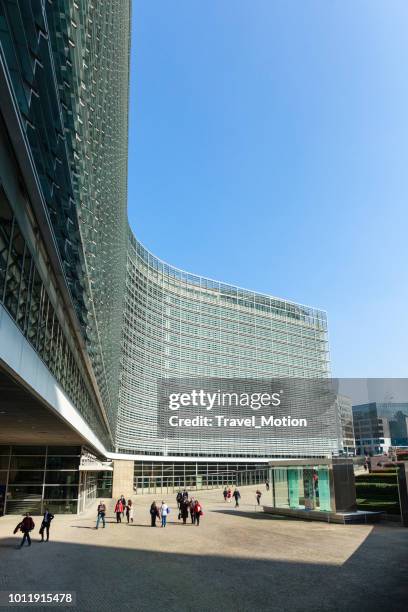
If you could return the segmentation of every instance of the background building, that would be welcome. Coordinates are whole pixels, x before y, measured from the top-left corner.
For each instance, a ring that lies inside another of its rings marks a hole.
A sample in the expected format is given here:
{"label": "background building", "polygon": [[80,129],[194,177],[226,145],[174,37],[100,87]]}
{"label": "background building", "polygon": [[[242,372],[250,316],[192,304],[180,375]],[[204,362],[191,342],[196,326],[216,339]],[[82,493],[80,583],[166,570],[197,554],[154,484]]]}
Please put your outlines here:
{"label": "background building", "polygon": [[356,455],[356,446],[354,434],[352,402],[351,398],[338,393],[336,402],[337,402],[338,415],[340,432],[339,431],[340,447],[344,455]]}
{"label": "background building", "polygon": [[392,402],[373,402],[365,404],[357,405],[353,406],[353,419],[356,443],[357,454],[361,455],[366,454],[381,454],[388,453],[390,447],[408,447],[408,403]]}

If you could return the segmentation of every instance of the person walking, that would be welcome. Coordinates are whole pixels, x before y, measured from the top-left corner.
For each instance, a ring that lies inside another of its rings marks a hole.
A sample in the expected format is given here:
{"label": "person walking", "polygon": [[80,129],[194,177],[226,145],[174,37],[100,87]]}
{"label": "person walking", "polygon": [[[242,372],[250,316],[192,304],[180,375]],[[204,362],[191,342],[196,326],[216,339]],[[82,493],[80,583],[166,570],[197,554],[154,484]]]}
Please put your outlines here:
{"label": "person walking", "polygon": [[40,533],[41,537],[41,542],[44,542],[44,531],[46,531],[46,540],[48,543],[49,539],[49,534],[51,522],[54,518],[54,515],[50,512],[49,511],[47,507],[46,506],[42,521],[39,533]]}
{"label": "person walking", "polygon": [[260,490],[258,489],[256,492],[256,496],[257,504],[260,505],[260,501],[262,494]]}
{"label": "person walking", "polygon": [[267,478],[265,482],[266,491],[269,491],[270,485],[269,486],[269,481]]}
{"label": "person walking", "polygon": [[106,506],[105,504],[101,499],[97,509],[97,514],[96,529],[98,529],[100,521],[102,521],[102,525],[104,529],[105,528],[105,524]]}
{"label": "person walking", "polygon": [[17,533],[18,529],[23,533],[23,537],[19,547],[22,548],[26,540],[29,547],[31,544],[30,531],[34,530],[35,524],[32,518],[28,512],[26,512],[23,519],[16,527],[13,533]]}
{"label": "person walking", "polygon": [[123,518],[125,514],[126,504],[126,500],[123,494],[122,493],[120,500],[122,504],[122,518]]}
{"label": "person walking", "polygon": [[116,502],[116,503],[114,511],[116,514],[116,519],[117,523],[121,523],[121,517],[123,513],[123,504],[121,498]]}
{"label": "person walking", "polygon": [[195,523],[198,527],[200,523],[200,518],[203,514],[201,505],[197,499],[195,502],[194,508],[195,522]]}
{"label": "person walking", "polygon": [[235,499],[235,506],[236,508],[239,507],[239,500],[241,496],[239,491],[237,490],[239,489],[235,489],[233,495]]}
{"label": "person walking", "polygon": [[167,517],[170,512],[170,509],[167,504],[163,501],[160,509],[161,521],[161,525],[162,527],[166,527],[167,521]]}
{"label": "person walking", "polygon": [[156,521],[159,516],[160,518],[160,513],[156,503],[157,502],[153,501],[150,508],[151,523],[151,527],[156,527]]}
{"label": "person walking", "polygon": [[225,487],[223,492],[224,502],[227,502],[228,492],[226,487]]}
{"label": "person walking", "polygon": [[183,496],[181,491],[178,491],[176,498],[177,505],[178,509],[180,509],[180,505],[183,499]]}
{"label": "person walking", "polygon": [[133,524],[134,510],[132,500],[129,499],[126,506],[126,513],[127,523],[132,522]]}
{"label": "person walking", "polygon": [[184,526],[185,525],[188,517],[189,511],[189,504],[188,500],[182,500],[180,504],[180,517],[182,518],[183,522]]}
{"label": "person walking", "polygon": [[191,522],[193,525],[195,522],[195,501],[194,497],[192,497],[188,505],[189,505],[190,512]]}
{"label": "person walking", "polygon": [[232,494],[231,490],[232,489],[228,488],[227,493],[227,500],[229,504],[231,502]]}

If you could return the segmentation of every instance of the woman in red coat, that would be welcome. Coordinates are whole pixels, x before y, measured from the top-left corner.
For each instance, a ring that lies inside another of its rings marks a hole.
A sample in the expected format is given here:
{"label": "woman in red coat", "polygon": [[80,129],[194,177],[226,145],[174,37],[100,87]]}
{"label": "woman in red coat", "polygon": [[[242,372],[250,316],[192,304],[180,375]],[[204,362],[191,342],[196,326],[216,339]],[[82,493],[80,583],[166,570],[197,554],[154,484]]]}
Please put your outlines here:
{"label": "woman in red coat", "polygon": [[116,517],[117,523],[120,523],[121,521],[121,516],[124,510],[123,504],[120,498],[116,503],[114,511],[116,513]]}
{"label": "woman in red coat", "polygon": [[194,508],[195,524],[198,526],[200,522],[200,518],[203,514],[202,509],[202,507],[199,501],[197,499],[195,502]]}

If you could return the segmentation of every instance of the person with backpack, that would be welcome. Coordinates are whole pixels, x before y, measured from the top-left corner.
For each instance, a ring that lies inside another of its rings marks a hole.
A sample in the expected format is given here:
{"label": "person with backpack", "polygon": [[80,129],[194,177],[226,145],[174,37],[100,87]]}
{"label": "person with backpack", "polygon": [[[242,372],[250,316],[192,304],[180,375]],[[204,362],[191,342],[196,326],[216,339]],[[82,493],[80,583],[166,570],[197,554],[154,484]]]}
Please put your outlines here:
{"label": "person with backpack", "polygon": [[106,506],[102,500],[101,500],[98,506],[97,510],[97,514],[96,529],[98,529],[100,521],[102,520],[103,528],[105,528],[105,524]]}
{"label": "person with backpack", "polygon": [[156,527],[156,521],[159,516],[160,518],[160,513],[156,503],[157,502],[153,501],[150,508],[151,523],[151,527]]}
{"label": "person with backpack", "polygon": [[200,522],[200,518],[203,514],[202,509],[202,507],[198,500],[196,500],[194,506],[195,523],[198,527]]}
{"label": "person with backpack", "polygon": [[162,527],[166,527],[167,521],[167,517],[170,512],[170,509],[167,504],[163,501],[160,509],[161,521],[162,524],[161,525]]}
{"label": "person with backpack", "polygon": [[45,508],[45,512],[44,513],[43,518],[39,532],[41,536],[41,542],[44,542],[44,531],[46,531],[46,540],[48,543],[49,539],[49,533],[51,522],[54,518],[54,515],[50,512],[49,512],[48,508]]}
{"label": "person with backpack", "polygon": [[117,523],[121,523],[121,517],[123,513],[123,504],[121,498],[116,502],[116,503],[114,511],[116,514],[116,519]]}
{"label": "person with backpack", "polygon": [[260,501],[262,494],[260,490],[258,489],[257,488],[256,495],[257,504],[260,505]]}
{"label": "person with backpack", "polygon": [[31,546],[30,530],[31,531],[34,529],[35,525],[30,513],[26,512],[24,517],[22,521],[16,526],[13,533],[17,533],[18,529],[23,533],[23,537],[20,546],[21,549],[23,546],[25,541],[27,541],[28,546]]}
{"label": "person with backpack", "polygon": [[239,491],[237,490],[239,489],[235,489],[233,493],[233,495],[235,499],[235,507],[239,507],[239,500],[241,496]]}

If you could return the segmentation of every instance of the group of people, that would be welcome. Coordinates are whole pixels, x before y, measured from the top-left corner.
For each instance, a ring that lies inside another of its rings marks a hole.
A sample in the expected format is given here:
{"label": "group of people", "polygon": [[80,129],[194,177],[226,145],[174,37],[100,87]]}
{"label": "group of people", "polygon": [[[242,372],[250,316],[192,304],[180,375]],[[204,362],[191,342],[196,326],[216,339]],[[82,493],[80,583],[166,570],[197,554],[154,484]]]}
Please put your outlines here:
{"label": "group of people", "polygon": [[[116,522],[121,523],[125,515],[128,523],[133,523],[134,519],[134,509],[133,504],[131,499],[126,500],[126,498],[122,495],[117,501],[115,505],[114,511],[116,515]],[[106,504],[101,500],[97,508],[97,515],[96,528],[97,530],[101,521],[104,529],[106,524],[105,518],[106,516]]]}
{"label": "group of people", "polygon": [[182,519],[184,526],[187,522],[188,517],[190,514],[191,523],[197,526],[200,524],[200,519],[203,515],[202,506],[198,499],[196,499],[192,496],[189,500],[189,493],[185,490],[177,492],[176,501],[179,510],[178,517],[179,520]]}
{"label": "group of people", "polygon": [[[13,533],[16,534],[19,530],[24,535],[20,544],[21,549],[26,541],[28,546],[31,546],[31,538],[30,533],[35,529],[35,524],[31,515],[27,512],[24,516],[23,520],[19,522],[15,528]],[[54,519],[54,515],[46,508],[45,508],[39,532],[41,536],[40,542],[49,541],[51,521]],[[44,534],[46,535],[46,539],[44,541]]]}
{"label": "group of people", "polygon": [[[178,511],[178,519],[183,521],[183,525],[187,524],[187,520],[190,514],[191,523],[197,526],[200,524],[200,519],[203,515],[202,507],[199,501],[193,497],[189,498],[188,492],[185,489],[183,492],[179,491],[176,496],[176,500]],[[161,527],[166,527],[167,523],[167,518],[170,513],[170,508],[163,500],[160,508],[155,501],[151,505],[150,509],[151,523],[151,527],[156,527],[157,518],[161,520]]]}
{"label": "group of people", "polygon": [[131,498],[126,503],[126,499],[123,494],[121,497],[117,500],[114,511],[116,515],[116,522],[121,523],[125,515],[128,523],[133,522],[134,518],[134,510]]}
{"label": "group of people", "polygon": [[157,527],[156,523],[157,519],[161,520],[161,526],[162,528],[166,527],[167,523],[167,518],[170,513],[170,509],[168,505],[163,501],[160,507],[157,505],[156,501],[153,501],[150,507],[151,527]]}
{"label": "group of people", "polygon": [[233,493],[230,487],[225,487],[223,493],[224,501],[230,503],[233,496],[235,500],[235,507],[239,507],[239,501],[241,497],[239,490],[236,487]]}
{"label": "group of people", "polygon": [[[233,497],[235,500],[235,507],[239,507],[239,502],[241,495],[238,489],[236,487],[233,492],[230,487],[225,487],[223,491],[224,502],[230,503]],[[255,493],[255,497],[256,499],[257,505],[260,505],[260,501],[262,496],[262,493],[258,488]],[[265,486],[266,484],[266,490],[269,491],[269,481],[266,481]]]}

